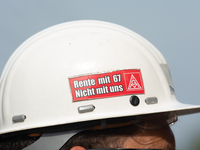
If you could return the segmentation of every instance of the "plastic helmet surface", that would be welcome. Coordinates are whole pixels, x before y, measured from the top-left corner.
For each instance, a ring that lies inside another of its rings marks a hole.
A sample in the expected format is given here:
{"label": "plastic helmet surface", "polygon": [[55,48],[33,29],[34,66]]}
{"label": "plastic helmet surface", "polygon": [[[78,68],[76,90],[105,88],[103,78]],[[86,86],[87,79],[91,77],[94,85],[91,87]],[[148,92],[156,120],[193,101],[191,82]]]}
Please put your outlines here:
{"label": "plastic helmet surface", "polygon": [[2,134],[24,130],[43,127],[74,123],[88,121],[92,120],[149,114],[161,112],[176,111],[178,115],[182,115],[192,113],[199,112],[199,106],[184,104],[178,102],[174,94],[174,90],[166,61],[159,51],[150,43],[142,37],[134,32],[121,26],[110,23],[98,21],[75,21],[54,26],[44,30],[33,36],[23,43],[12,55],[4,68],[0,81],[0,105],[1,109],[0,118],[0,134]]}

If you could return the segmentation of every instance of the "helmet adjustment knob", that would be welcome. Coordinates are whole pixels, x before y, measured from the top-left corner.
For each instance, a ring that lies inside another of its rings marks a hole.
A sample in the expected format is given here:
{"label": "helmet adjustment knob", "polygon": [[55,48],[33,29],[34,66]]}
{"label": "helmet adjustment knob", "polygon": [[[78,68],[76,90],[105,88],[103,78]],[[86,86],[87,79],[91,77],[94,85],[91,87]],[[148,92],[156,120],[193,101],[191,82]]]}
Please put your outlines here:
{"label": "helmet adjustment knob", "polygon": [[140,99],[136,96],[131,96],[130,99],[130,103],[134,106],[138,106],[140,102]]}

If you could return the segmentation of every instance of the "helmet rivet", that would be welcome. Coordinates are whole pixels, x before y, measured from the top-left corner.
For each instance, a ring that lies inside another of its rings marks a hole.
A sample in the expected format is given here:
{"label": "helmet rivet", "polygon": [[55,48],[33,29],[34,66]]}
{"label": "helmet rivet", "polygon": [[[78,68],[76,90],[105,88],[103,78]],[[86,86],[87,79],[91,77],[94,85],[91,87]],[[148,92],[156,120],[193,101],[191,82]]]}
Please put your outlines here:
{"label": "helmet rivet", "polygon": [[140,102],[139,98],[136,96],[131,96],[130,99],[130,103],[134,106],[138,106]]}

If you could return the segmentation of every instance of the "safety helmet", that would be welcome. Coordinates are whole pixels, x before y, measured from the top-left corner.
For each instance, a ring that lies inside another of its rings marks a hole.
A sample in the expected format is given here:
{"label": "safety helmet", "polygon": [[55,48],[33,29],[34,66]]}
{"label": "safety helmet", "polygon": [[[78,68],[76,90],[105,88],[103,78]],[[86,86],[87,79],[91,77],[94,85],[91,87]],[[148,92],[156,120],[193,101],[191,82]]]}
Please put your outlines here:
{"label": "safety helmet", "polygon": [[44,30],[31,37],[20,46],[12,55],[4,68],[0,81],[0,103],[1,107],[0,124],[0,135],[19,131],[68,124],[70,124],[112,118],[124,117],[173,111],[180,115],[195,113],[200,111],[200,106],[194,105],[182,104],[176,99],[169,69],[166,61],[162,55],[152,44],[142,37],[134,32],[121,26],[110,23],[99,21],[74,21],[57,25]]}

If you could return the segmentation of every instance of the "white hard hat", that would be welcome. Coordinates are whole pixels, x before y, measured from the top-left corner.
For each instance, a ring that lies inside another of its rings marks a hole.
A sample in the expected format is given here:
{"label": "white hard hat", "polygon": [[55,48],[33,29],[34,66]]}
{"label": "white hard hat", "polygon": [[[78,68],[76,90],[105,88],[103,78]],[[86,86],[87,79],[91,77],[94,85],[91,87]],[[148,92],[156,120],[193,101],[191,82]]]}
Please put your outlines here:
{"label": "white hard hat", "polygon": [[38,33],[27,40],[16,50],[7,63],[3,71],[0,81],[0,103],[1,107],[0,124],[0,134],[5,134],[18,131],[67,124],[96,120],[109,118],[113,118],[146,114],[174,111],[179,115],[181,115],[199,112],[200,106],[184,104],[178,102],[174,94],[174,89],[167,64],[161,53],[150,43],[138,34],[123,27],[110,23],[98,21],[75,21],[54,26]]}

